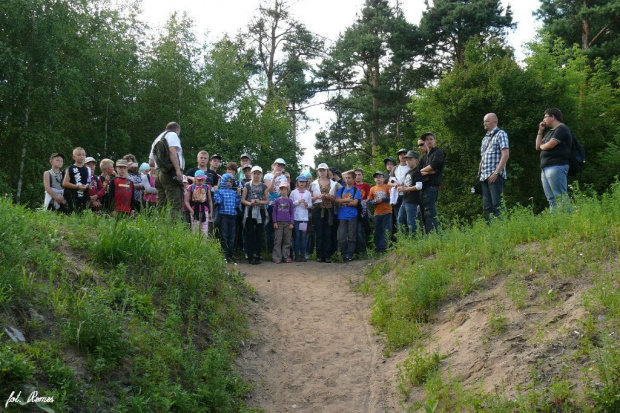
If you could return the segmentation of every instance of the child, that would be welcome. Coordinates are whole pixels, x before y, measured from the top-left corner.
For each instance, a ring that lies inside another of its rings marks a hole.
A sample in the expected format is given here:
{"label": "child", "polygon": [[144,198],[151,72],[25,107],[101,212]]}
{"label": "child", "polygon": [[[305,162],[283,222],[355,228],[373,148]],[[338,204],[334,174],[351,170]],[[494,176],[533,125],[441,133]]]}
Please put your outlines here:
{"label": "child", "polygon": [[49,157],[49,162],[51,166],[50,170],[44,172],[43,177],[43,181],[45,190],[44,209],[62,213],[66,213],[66,201],[63,195],[63,188],[62,184],[63,178],[63,174],[61,171],[64,161],[64,155],[58,153],[54,153]]}
{"label": "child", "polygon": [[85,149],[77,146],[73,151],[73,156],[74,164],[68,168],[63,179],[62,186],[65,188],[64,195],[67,202],[68,214],[75,212],[79,213],[87,208],[90,198],[88,192],[90,188],[90,170],[84,165],[86,157]]}
{"label": "child", "polygon": [[369,204],[375,206],[375,216],[374,220],[375,230],[374,236],[375,248],[376,253],[383,253],[387,248],[387,237],[386,232],[391,231],[392,221],[392,208],[389,195],[390,191],[390,187],[385,182],[385,174],[382,172],[374,172],[373,177],[376,185],[370,189],[369,196]]}
{"label": "child", "polygon": [[121,159],[116,162],[116,177],[111,180],[107,188],[108,192],[106,198],[112,216],[134,215],[136,207],[133,195],[134,191],[134,184],[128,179],[128,161]]}
{"label": "child", "polygon": [[156,206],[157,196],[157,190],[155,187],[154,167],[150,167],[149,164],[144,162],[141,165],[139,169],[144,187],[144,193],[142,199],[142,204],[144,208],[153,208]]}
{"label": "child", "polygon": [[240,189],[232,189],[233,177],[230,173],[225,173],[221,178],[220,182],[221,188],[214,187],[214,202],[219,205],[219,227],[221,235],[221,243],[225,256],[226,263],[236,263],[233,258],[236,232],[236,218],[241,197],[240,194]]}
{"label": "child", "polygon": [[100,177],[95,174],[96,162],[95,158],[91,157],[87,157],[85,161],[85,165],[89,168],[91,175],[91,180],[89,192],[91,210],[96,211],[100,211],[102,206],[102,201],[105,195],[105,189],[102,181]]}
{"label": "child", "polygon": [[361,191],[356,188],[354,184],[355,180],[355,172],[351,170],[344,173],[345,185],[337,193],[336,201],[340,206],[338,213],[339,222],[338,233],[338,238],[339,246],[342,256],[345,261],[352,261],[355,250],[357,235],[357,227],[358,215],[357,206],[361,201]]}
{"label": "child", "polygon": [[294,227],[294,208],[293,201],[288,196],[288,182],[281,182],[279,185],[279,193],[280,197],[275,199],[273,203],[273,211],[272,216],[274,232],[274,244],[272,256],[274,263],[279,264],[284,260],[287,264],[292,262],[290,256],[292,231]]}
{"label": "child", "polygon": [[195,172],[194,179],[194,184],[190,185],[185,193],[185,205],[190,215],[191,228],[193,233],[197,232],[199,225],[202,234],[206,237],[208,235],[209,223],[209,211],[211,211],[213,207],[210,188],[206,183],[206,173],[199,169]]}
{"label": "child", "polygon": [[361,217],[358,217],[358,230],[356,246],[356,253],[365,253],[367,240],[370,234],[370,222],[367,205],[369,190],[370,192],[370,185],[363,181],[364,173],[360,167],[355,170],[355,187],[361,191],[362,199],[362,213]]}
{"label": "child", "polygon": [[144,186],[142,182],[141,174],[139,173],[137,159],[133,154],[127,154],[122,158],[128,162],[128,178],[133,182],[134,186],[134,199],[137,206],[137,211],[139,212],[142,201],[144,190]]}
{"label": "child", "polygon": [[296,189],[292,191],[290,197],[293,202],[294,207],[294,239],[295,261],[298,262],[306,262],[306,236],[309,225],[309,215],[308,211],[312,204],[312,197],[310,191],[306,189],[307,183],[307,179],[303,174],[297,178]]}
{"label": "child", "polygon": [[409,169],[404,177],[404,182],[398,186],[398,190],[404,194],[403,198],[403,202],[399,211],[397,220],[399,225],[399,229],[402,233],[414,236],[417,228],[416,221],[418,206],[420,203],[420,193],[423,185],[422,180],[422,176],[418,167],[418,160],[419,156],[417,152],[409,150],[405,157],[406,162]]}
{"label": "child", "polygon": [[103,185],[106,190],[109,183],[116,175],[114,168],[114,162],[110,159],[104,158],[106,159],[101,160],[100,165],[100,169],[102,173],[100,177],[102,181]]}
{"label": "child", "polygon": [[233,177],[232,188],[233,189],[237,190],[235,189],[239,188],[239,182],[235,177],[238,168],[236,163],[234,162],[228,162],[226,166],[226,173],[230,174]]}
{"label": "child", "polygon": [[265,211],[265,207],[269,202],[268,186],[261,182],[263,172],[261,166],[254,166],[251,170],[252,180],[245,185],[243,189],[241,203],[245,206],[243,220],[247,238],[246,243],[249,264],[256,265],[261,264],[261,259],[262,243],[264,235],[264,225],[266,217]]}

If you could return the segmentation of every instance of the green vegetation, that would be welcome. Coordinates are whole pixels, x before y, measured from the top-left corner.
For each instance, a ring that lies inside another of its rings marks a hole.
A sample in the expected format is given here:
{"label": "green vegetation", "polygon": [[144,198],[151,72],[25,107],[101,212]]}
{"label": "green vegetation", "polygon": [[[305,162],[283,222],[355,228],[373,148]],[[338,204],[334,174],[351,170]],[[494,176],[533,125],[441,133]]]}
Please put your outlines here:
{"label": "green vegetation", "polygon": [[0,200],[0,262],[0,326],[13,326],[24,334],[27,343],[17,344],[0,334],[0,394],[7,395],[20,390],[27,395],[32,389],[55,400],[49,407],[57,411],[244,411],[241,397],[248,389],[231,367],[238,344],[247,334],[244,310],[245,296],[251,293],[238,274],[229,270],[223,262],[217,243],[192,235],[180,224],[173,224],[161,216],[141,216],[132,220],[115,220],[86,213],[82,216],[65,216],[29,211],[6,200]]}
{"label": "green vegetation", "polygon": [[[409,357],[400,367],[400,389],[406,396],[412,386],[424,385],[428,400],[438,400],[440,408],[446,411],[617,411],[620,407],[620,357],[618,331],[620,324],[620,273],[617,266],[620,244],[620,184],[616,183],[609,192],[598,198],[575,192],[572,214],[562,213],[536,215],[526,208],[514,208],[488,225],[480,219],[468,227],[457,222],[440,233],[420,239],[400,239],[391,258],[398,257],[398,264],[389,266],[382,261],[371,271],[360,290],[374,295],[372,322],[384,336],[389,351],[409,345],[423,346],[428,333],[427,323],[446,301],[484,289],[503,276],[509,300],[505,302],[495,299],[489,312],[488,331],[491,340],[502,336],[507,328],[507,305],[522,308],[534,302],[542,309],[552,309],[563,299],[556,286],[571,282],[590,286],[582,301],[586,314],[578,331],[564,332],[577,337],[578,349],[571,360],[564,360],[573,370],[560,372],[552,382],[533,377],[531,386],[521,389],[517,400],[509,400],[501,394],[485,394],[475,389],[465,389],[461,381],[450,377],[450,368],[435,369],[440,357],[418,350],[411,352]],[[536,293],[529,297],[525,285],[527,279]]]}

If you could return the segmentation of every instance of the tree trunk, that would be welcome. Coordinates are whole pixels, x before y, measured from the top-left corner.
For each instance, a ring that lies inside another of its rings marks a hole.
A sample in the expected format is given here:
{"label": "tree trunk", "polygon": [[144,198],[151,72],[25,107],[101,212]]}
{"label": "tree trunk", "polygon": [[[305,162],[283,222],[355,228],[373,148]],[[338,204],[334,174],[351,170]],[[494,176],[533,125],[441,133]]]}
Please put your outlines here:
{"label": "tree trunk", "polygon": [[377,96],[379,86],[380,82],[380,74],[379,63],[378,61],[374,63],[372,70],[372,82],[373,86],[372,107],[372,117],[371,140],[371,151],[373,159],[377,154],[377,147],[376,142],[378,131],[378,112],[379,102]]}
{"label": "tree trunk", "polygon": [[25,131],[22,148],[22,152],[21,156],[19,172],[18,177],[18,181],[16,197],[16,202],[19,203],[21,196],[22,189],[23,185],[23,180],[27,150],[27,143],[28,141],[27,136],[29,120],[30,107],[28,98],[28,101],[25,113],[24,131]]}
{"label": "tree trunk", "polygon": [[[583,17],[582,22],[582,50],[585,50],[589,48],[590,44],[590,24],[588,19]],[[588,8],[587,0],[583,0],[583,8],[586,9]]]}

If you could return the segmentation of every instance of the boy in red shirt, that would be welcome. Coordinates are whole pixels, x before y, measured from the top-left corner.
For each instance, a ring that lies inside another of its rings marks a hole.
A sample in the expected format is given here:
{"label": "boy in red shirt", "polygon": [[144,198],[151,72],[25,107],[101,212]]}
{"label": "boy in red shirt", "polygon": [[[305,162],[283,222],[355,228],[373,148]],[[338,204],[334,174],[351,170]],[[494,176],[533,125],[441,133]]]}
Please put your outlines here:
{"label": "boy in red shirt", "polygon": [[116,172],[117,176],[111,180],[107,188],[108,193],[107,197],[108,205],[111,210],[111,216],[124,215],[124,214],[133,216],[135,212],[136,207],[133,195],[134,191],[134,186],[128,177],[128,161],[121,159],[116,162]]}

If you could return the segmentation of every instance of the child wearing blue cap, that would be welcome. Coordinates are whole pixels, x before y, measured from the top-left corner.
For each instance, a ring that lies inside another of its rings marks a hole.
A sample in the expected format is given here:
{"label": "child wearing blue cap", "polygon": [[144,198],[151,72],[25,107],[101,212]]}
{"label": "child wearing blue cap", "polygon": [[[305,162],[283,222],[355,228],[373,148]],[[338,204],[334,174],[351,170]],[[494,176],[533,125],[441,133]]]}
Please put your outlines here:
{"label": "child wearing blue cap", "polygon": [[240,188],[234,189],[232,187],[234,177],[230,173],[226,173],[221,177],[220,184],[220,188],[214,186],[214,203],[219,206],[219,228],[221,236],[221,243],[225,256],[226,263],[235,263],[233,256],[235,244],[236,232],[236,218],[241,199],[241,192]]}
{"label": "child wearing blue cap", "polygon": [[192,231],[194,234],[200,226],[201,233],[205,236],[208,236],[209,220],[209,215],[213,208],[212,198],[209,186],[205,183],[207,178],[205,172],[201,170],[197,170],[194,175],[194,183],[188,187],[185,193],[185,205],[189,213]]}

